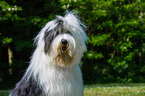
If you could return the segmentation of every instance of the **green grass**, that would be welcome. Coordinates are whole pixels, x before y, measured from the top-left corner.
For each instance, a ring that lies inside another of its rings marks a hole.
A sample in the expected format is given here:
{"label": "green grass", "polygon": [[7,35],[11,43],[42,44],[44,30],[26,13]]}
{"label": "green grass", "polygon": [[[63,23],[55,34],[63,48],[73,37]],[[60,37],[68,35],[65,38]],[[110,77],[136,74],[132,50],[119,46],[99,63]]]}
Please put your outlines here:
{"label": "green grass", "polygon": [[[103,84],[89,85],[85,85],[84,90],[84,96],[145,96],[145,83],[139,83],[135,84],[137,83],[126,84],[122,84],[118,83],[120,84]],[[8,96],[9,92],[9,90],[0,90],[0,96]]]}
{"label": "green grass", "polygon": [[135,84],[131,83],[133,84],[101,84],[93,85],[89,86],[91,85],[86,85],[84,89],[85,90],[84,94],[86,94],[83,96],[145,96],[145,84],[143,83]]}
{"label": "green grass", "polygon": [[9,94],[9,90],[0,90],[0,96],[8,96]]}

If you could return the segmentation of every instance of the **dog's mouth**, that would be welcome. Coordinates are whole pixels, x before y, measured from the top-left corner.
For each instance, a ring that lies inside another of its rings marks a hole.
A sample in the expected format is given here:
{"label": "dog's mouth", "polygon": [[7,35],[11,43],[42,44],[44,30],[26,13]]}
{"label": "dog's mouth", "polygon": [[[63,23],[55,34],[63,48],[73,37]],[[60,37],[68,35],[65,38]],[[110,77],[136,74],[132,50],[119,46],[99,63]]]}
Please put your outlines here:
{"label": "dog's mouth", "polygon": [[67,49],[67,47],[66,46],[62,46],[62,51],[66,51]]}
{"label": "dog's mouth", "polygon": [[61,66],[68,66],[70,63],[71,65],[71,63],[73,59],[73,57],[71,47],[69,44],[64,45],[60,44],[58,47],[57,53],[58,51],[58,53],[55,59],[57,63]]}
{"label": "dog's mouth", "polygon": [[68,45],[64,45],[66,46],[63,46],[59,49],[63,52],[65,52],[69,50],[69,49]]}

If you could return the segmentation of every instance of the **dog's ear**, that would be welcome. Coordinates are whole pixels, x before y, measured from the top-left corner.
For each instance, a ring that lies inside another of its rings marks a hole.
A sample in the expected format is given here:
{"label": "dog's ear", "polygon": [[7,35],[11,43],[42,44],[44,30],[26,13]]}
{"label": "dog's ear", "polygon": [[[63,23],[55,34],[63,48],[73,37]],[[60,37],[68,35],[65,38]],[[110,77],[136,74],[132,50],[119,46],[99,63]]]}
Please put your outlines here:
{"label": "dog's ear", "polygon": [[[56,25],[54,28],[48,28],[45,32],[44,38],[45,46],[45,47],[44,51],[45,49],[45,53],[49,53],[51,48],[51,44],[53,41],[53,40],[57,35],[62,33],[63,27],[63,21],[57,18],[55,21]],[[51,29],[51,30],[50,31],[50,29]]]}

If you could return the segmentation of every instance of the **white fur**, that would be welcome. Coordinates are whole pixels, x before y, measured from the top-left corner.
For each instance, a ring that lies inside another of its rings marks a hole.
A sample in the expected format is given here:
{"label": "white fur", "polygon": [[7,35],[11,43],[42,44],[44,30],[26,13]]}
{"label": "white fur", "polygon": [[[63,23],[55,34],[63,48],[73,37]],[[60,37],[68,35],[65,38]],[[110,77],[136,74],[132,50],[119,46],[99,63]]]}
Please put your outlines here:
{"label": "white fur", "polygon": [[[83,96],[83,84],[81,71],[79,65],[79,64],[84,52],[87,50],[85,42],[87,42],[87,37],[85,33],[82,28],[83,24],[75,17],[73,13],[69,13],[64,17],[58,16],[56,17],[64,21],[64,28],[67,33],[67,31],[71,32],[72,35],[66,33],[60,34],[54,39],[52,43],[51,48],[50,54],[46,54],[44,51],[44,45],[45,47],[44,38],[44,33],[46,30],[50,30],[56,27],[57,24],[53,21],[48,22],[46,25],[40,32],[36,38],[35,41],[37,45],[37,47],[33,54],[30,64],[29,68],[27,69],[26,76],[27,77],[29,78],[32,75],[38,81],[41,86],[43,91],[48,95],[46,96]],[[54,59],[57,55],[57,46],[59,45],[62,38],[66,39],[68,42],[72,53],[71,54],[74,58],[72,62],[67,66],[58,66],[60,65],[56,63]]]}

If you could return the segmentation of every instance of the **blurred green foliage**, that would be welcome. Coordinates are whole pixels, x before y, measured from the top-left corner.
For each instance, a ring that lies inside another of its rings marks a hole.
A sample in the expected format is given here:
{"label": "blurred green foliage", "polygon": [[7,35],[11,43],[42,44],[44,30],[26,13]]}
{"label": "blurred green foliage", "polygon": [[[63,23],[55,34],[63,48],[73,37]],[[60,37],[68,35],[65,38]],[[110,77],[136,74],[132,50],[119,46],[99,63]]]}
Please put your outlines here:
{"label": "blurred green foliage", "polygon": [[145,34],[145,2],[142,0],[84,0],[86,1],[80,0],[60,0],[61,2],[62,8],[64,9],[73,10],[71,9],[77,10],[81,18],[85,23],[88,26],[86,31],[89,37],[88,51],[85,56],[83,60],[85,61],[82,68],[83,68],[84,78],[88,83],[88,81],[99,82],[134,82],[132,81],[137,82],[139,81],[144,83],[145,79],[142,78],[145,74],[143,71],[144,66],[145,62],[144,60],[145,56],[144,48]]}
{"label": "blurred green foliage", "polygon": [[[23,62],[28,62],[32,52],[33,45],[32,40],[37,34],[44,25],[49,21],[55,18],[55,15],[64,15],[66,10],[76,12],[80,18],[84,23],[87,26],[86,31],[89,39],[88,42],[88,50],[85,54],[83,58],[82,64],[82,68],[84,80],[85,83],[89,83],[120,82],[145,82],[145,59],[144,61],[145,55],[145,2],[142,0],[33,0],[35,1],[29,0],[21,0],[23,1],[15,0],[4,0],[0,2],[0,44],[1,42],[0,49],[0,64],[5,64],[8,60],[3,58],[7,56],[7,45],[11,45],[12,49],[14,53],[13,62],[14,71],[20,76],[17,72],[22,70],[28,66],[28,64]],[[0,74],[2,74],[7,71],[1,70]],[[8,67],[0,67],[5,69]],[[1,75],[2,76],[3,79],[5,75]]]}

